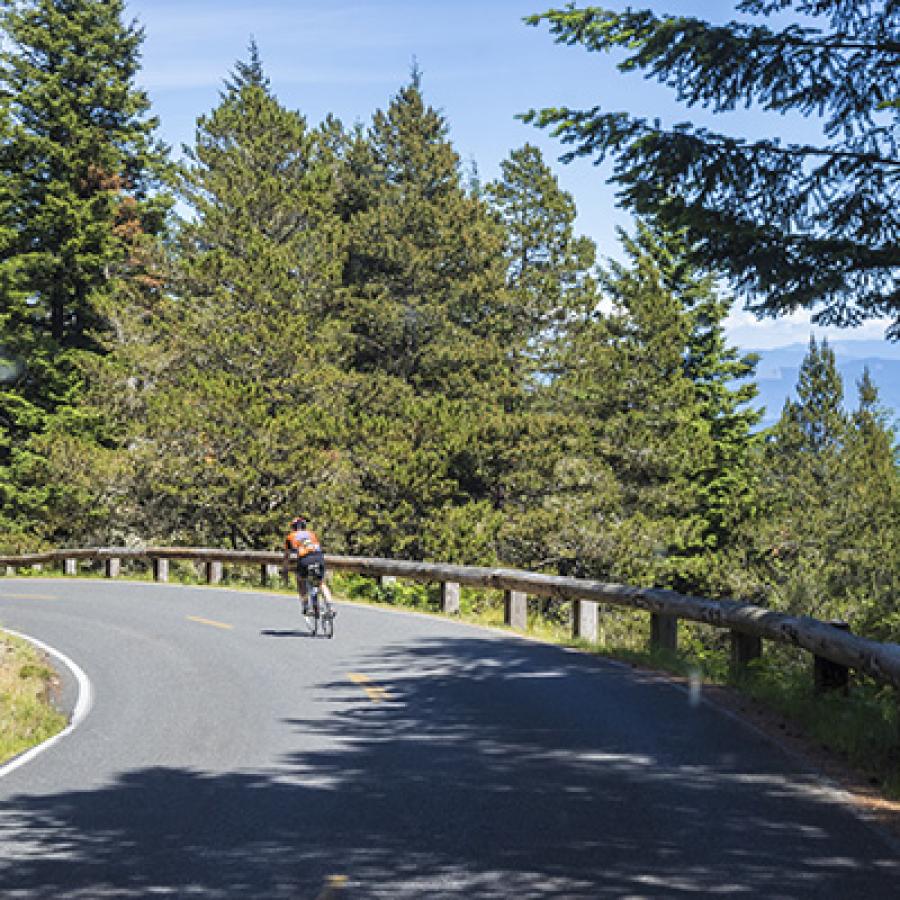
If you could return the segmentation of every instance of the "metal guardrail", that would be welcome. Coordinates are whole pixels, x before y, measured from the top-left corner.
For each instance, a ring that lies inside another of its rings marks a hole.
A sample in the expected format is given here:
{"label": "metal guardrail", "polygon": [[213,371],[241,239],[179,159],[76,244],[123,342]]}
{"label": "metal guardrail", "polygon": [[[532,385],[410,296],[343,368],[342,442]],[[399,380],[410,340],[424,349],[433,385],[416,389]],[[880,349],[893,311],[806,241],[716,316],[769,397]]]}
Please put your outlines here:
{"label": "metal guardrail", "polygon": [[[524,630],[527,626],[527,596],[570,600],[574,605],[573,634],[588,640],[597,640],[598,603],[612,604],[645,611],[651,616],[651,643],[658,647],[676,647],[678,619],[702,623],[731,632],[732,663],[736,670],[760,655],[762,639],[795,646],[814,654],[817,685],[824,687],[845,685],[848,668],[863,672],[880,682],[900,688],[900,645],[861,638],[843,628],[808,617],[792,616],[740,602],[693,597],[668,590],[638,587],[503,568],[477,567],[387,559],[326,555],[328,568],[383,579],[407,579],[441,584],[441,609],[447,613],[458,612],[460,585],[504,591],[506,624]],[[169,560],[183,560],[204,563],[209,583],[221,581],[223,565],[260,566],[263,582],[274,579],[284,556],[281,552],[150,546],[139,549],[119,547],[56,550],[15,556],[0,556],[0,566],[8,569],[57,564],[68,574],[76,574],[78,562],[104,562],[107,576],[116,577],[122,560],[137,560],[151,563],[156,580],[167,581]]]}

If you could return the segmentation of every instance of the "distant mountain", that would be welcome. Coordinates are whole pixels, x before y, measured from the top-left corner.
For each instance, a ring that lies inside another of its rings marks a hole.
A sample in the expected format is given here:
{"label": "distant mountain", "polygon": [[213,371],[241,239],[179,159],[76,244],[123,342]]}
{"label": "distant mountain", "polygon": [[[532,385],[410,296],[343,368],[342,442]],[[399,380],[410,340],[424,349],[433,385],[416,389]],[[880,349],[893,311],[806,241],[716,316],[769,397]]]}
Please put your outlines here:
{"label": "distant mountain", "polygon": [[[852,411],[858,404],[857,384],[865,368],[869,368],[870,376],[878,388],[881,405],[892,410],[892,420],[900,427],[900,344],[883,341],[829,341],[829,346],[834,351],[838,369],[844,382],[844,407]],[[796,387],[800,366],[808,350],[808,344],[795,344],[772,349],[748,351],[757,353],[760,357],[756,372],[756,381],[760,392],[753,405],[766,408],[760,427],[768,427],[778,420],[787,398],[796,399]]]}

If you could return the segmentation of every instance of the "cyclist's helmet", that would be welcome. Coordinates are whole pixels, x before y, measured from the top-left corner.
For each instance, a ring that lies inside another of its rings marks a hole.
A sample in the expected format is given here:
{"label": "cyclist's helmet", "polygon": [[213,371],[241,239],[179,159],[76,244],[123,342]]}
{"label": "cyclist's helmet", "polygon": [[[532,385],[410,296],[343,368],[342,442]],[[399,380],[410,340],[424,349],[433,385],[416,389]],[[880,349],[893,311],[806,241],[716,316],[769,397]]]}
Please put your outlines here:
{"label": "cyclist's helmet", "polygon": [[292,520],[290,524],[292,529],[301,529],[306,527],[308,521],[306,517],[301,515],[296,517]]}

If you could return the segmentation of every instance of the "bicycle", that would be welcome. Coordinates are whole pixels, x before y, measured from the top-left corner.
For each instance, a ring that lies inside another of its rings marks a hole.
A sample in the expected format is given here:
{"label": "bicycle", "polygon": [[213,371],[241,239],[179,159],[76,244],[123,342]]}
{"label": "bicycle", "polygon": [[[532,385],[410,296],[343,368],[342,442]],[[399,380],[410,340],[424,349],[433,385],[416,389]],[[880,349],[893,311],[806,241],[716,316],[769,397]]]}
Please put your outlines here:
{"label": "bicycle", "polygon": [[324,576],[323,567],[317,564],[309,566],[305,581],[307,590],[306,612],[303,613],[309,633],[314,636],[320,632],[327,638],[333,638],[335,611],[322,588]]}

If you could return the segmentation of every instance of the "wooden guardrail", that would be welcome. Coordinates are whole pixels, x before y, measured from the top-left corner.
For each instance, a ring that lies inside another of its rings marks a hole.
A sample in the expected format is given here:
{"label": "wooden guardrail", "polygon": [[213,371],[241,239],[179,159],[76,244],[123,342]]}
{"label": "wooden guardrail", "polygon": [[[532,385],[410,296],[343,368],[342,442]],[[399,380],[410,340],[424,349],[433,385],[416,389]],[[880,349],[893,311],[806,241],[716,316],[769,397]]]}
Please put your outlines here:
{"label": "wooden guardrail", "polygon": [[[386,580],[399,578],[441,584],[441,610],[447,613],[458,613],[460,585],[504,591],[506,624],[524,630],[527,626],[527,596],[550,598],[573,602],[573,635],[596,641],[599,603],[612,604],[646,611],[651,616],[651,644],[674,649],[677,642],[677,620],[683,619],[730,631],[733,668],[738,669],[760,655],[763,639],[796,646],[814,654],[817,686],[824,688],[845,685],[847,670],[854,669],[900,689],[900,645],[876,642],[852,634],[844,628],[808,617],[795,617],[741,602],[694,597],[663,589],[645,588],[503,568],[477,567],[387,559],[326,555],[330,570],[349,572]],[[204,564],[208,582],[221,582],[224,565],[259,566],[263,583],[276,579],[284,555],[280,552],[174,547],[146,547],[141,549],[106,547],[90,549],[65,549],[15,556],[0,556],[0,565],[9,573],[19,568],[59,564],[66,574],[76,574],[79,562],[103,562],[107,577],[117,576],[122,560],[140,560],[152,565],[155,580],[167,581],[169,560],[185,560]]]}

